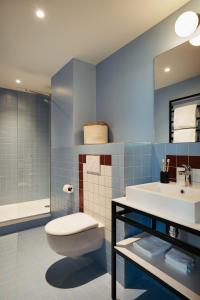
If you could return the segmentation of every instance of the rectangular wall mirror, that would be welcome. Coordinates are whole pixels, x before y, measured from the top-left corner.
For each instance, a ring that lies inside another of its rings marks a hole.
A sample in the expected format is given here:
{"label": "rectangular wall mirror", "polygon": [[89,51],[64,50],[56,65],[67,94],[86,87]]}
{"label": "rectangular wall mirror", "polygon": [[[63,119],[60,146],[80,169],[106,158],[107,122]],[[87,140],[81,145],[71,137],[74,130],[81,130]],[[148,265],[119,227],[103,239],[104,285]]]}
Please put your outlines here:
{"label": "rectangular wall mirror", "polygon": [[160,143],[165,143],[196,142],[200,142],[200,47],[193,46],[188,42],[186,42],[156,57],[154,61],[154,81],[155,85],[154,100],[155,126],[155,142]]}

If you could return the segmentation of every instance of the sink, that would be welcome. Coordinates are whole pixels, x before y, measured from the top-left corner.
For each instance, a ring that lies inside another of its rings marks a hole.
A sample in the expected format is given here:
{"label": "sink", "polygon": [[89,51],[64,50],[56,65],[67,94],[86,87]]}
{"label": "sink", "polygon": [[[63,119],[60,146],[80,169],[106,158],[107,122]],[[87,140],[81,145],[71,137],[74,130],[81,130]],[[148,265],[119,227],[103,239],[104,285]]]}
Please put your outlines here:
{"label": "sink", "polygon": [[196,223],[200,222],[200,188],[194,187],[184,187],[178,184],[173,183],[167,184],[163,184],[159,182],[154,182],[152,183],[143,184],[132,186],[128,186],[126,189],[126,194],[127,200],[133,203],[135,208],[159,215],[160,212],[167,214],[171,217],[184,220],[188,222]]}

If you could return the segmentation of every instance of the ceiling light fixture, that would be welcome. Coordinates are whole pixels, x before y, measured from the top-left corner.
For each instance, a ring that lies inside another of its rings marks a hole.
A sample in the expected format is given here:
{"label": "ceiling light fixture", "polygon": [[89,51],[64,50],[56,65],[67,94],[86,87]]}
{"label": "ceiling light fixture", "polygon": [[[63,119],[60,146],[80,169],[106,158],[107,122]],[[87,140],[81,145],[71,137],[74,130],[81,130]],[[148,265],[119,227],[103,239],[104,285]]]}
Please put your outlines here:
{"label": "ceiling light fixture", "polygon": [[200,46],[200,34],[195,37],[189,40],[189,43],[194,46]]}
{"label": "ceiling light fixture", "polygon": [[43,10],[39,9],[37,10],[36,11],[36,16],[41,19],[45,17],[45,12]]}
{"label": "ceiling light fixture", "polygon": [[16,83],[19,84],[21,83],[21,80],[20,79],[16,79]]}
{"label": "ceiling light fixture", "polygon": [[191,35],[191,34],[195,32],[199,24],[199,18],[198,14],[192,11],[188,11],[180,15],[176,21],[175,26],[175,30],[176,34],[180,37],[187,37]]}
{"label": "ceiling light fixture", "polygon": [[172,70],[168,67],[167,66],[164,70],[165,73],[166,71],[166,73],[171,71]]}

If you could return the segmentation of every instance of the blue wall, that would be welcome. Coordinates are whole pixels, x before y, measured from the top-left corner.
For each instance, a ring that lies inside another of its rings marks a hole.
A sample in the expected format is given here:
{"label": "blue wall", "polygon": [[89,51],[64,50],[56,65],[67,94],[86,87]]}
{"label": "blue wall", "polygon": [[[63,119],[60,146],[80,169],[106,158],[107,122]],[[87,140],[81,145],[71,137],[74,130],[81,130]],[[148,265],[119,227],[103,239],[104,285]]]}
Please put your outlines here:
{"label": "blue wall", "polygon": [[158,143],[165,143],[169,141],[169,101],[178,98],[191,95],[196,93],[200,93],[200,76],[198,76],[163,88],[162,88],[155,91],[155,141]]}
{"label": "blue wall", "polygon": [[185,40],[177,37],[174,31],[174,26],[176,19],[179,14],[187,9],[192,9],[196,11],[200,11],[200,0],[193,0],[183,8],[160,23],[121,49],[99,64],[97,66],[97,119],[106,121],[110,126],[110,135],[111,141],[120,142],[118,141],[150,142],[154,140],[154,87],[153,64],[153,59],[158,55],[176,46]]}
{"label": "blue wall", "polygon": [[94,65],[83,62],[82,61],[74,60],[74,71],[73,82],[74,90],[73,88],[74,102],[74,117],[73,121],[74,127],[74,142],[76,145],[83,144],[83,124],[87,122],[91,122],[96,120],[96,68]]}
{"label": "blue wall", "polygon": [[84,143],[83,142],[82,134],[84,122],[93,121],[96,119],[96,67],[93,65],[73,59],[60,70],[52,77],[52,148],[67,147]]}
{"label": "blue wall", "polygon": [[73,61],[71,61],[52,77],[51,85],[52,90],[51,105],[51,140],[52,148],[66,147],[72,145],[74,137],[73,136]]}
{"label": "blue wall", "polygon": [[52,143],[51,160],[51,211],[54,216],[62,215],[64,210],[66,214],[77,210],[77,202],[74,196],[77,192],[77,188],[75,188],[75,193],[66,195],[63,191],[63,185],[67,183],[76,184],[75,180],[78,176],[75,165],[79,162],[74,162],[74,155],[73,146],[83,143],[83,123],[90,121],[94,121],[96,117],[96,66],[73,59],[54,75],[52,79],[52,90],[51,127],[51,139]]}

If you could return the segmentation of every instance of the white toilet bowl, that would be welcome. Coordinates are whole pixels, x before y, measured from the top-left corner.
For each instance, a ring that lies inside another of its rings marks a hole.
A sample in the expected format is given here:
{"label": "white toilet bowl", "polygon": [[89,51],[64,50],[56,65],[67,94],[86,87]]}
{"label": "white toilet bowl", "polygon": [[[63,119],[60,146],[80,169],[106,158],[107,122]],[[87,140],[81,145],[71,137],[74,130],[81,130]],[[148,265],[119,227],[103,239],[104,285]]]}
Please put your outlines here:
{"label": "white toilet bowl", "polygon": [[95,219],[88,215],[84,213],[74,213],[76,214],[69,215],[55,219],[46,224],[45,229],[47,235],[47,239],[50,247],[57,253],[64,256],[73,257],[80,256],[89,252],[96,250],[102,246],[104,238],[104,226],[96,221]]}

